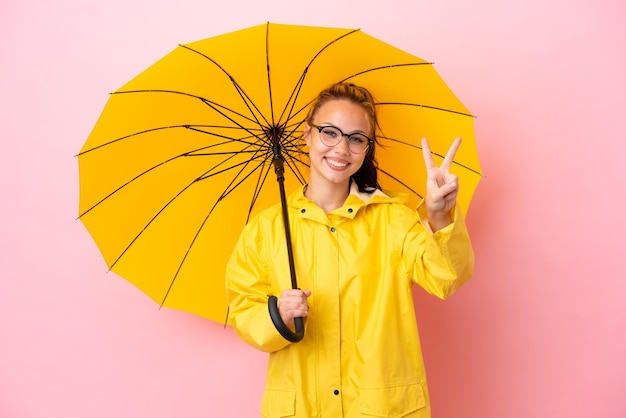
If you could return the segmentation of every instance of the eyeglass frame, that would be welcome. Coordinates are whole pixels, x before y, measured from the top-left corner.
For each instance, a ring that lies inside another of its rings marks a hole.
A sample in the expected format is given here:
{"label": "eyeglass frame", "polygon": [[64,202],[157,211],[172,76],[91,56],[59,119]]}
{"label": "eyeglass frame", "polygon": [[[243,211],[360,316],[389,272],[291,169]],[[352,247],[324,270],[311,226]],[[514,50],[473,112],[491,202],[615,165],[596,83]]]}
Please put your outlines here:
{"label": "eyeglass frame", "polygon": [[[310,123],[309,125],[317,130],[320,136],[320,140],[322,143],[324,145],[331,148],[336,146],[341,142],[341,138],[345,137],[348,141],[348,149],[352,152],[357,154],[366,153],[370,149],[374,142],[370,137],[361,132],[354,132],[350,134],[346,134],[339,128],[333,125],[317,125]],[[341,134],[340,138],[335,144],[331,145],[326,144],[322,139],[322,130],[325,128],[332,128],[337,130]],[[367,140],[367,144],[366,148],[362,151],[358,152],[351,149],[349,140],[352,135],[359,135],[365,137]]]}

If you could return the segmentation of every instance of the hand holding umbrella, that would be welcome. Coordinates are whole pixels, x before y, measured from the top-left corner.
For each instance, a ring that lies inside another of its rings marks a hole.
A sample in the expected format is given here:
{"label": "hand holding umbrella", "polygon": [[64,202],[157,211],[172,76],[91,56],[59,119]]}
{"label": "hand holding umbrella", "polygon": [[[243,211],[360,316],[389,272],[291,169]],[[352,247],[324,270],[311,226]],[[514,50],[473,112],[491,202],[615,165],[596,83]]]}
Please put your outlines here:
{"label": "hand holding umbrella", "polygon": [[428,215],[429,224],[434,231],[441,229],[453,222],[452,221],[451,211],[455,206],[459,189],[458,178],[456,175],[450,173],[449,170],[461,142],[461,138],[456,138],[447,153],[441,166],[437,167],[433,159],[428,142],[425,138],[422,141],[422,147],[427,174],[425,204]]}
{"label": "hand holding umbrella", "polygon": [[294,323],[295,318],[302,318],[308,316],[308,306],[307,299],[311,294],[310,290],[289,289],[287,290],[283,290],[279,301],[279,310],[280,316],[283,321],[288,327],[292,328],[296,327]]}

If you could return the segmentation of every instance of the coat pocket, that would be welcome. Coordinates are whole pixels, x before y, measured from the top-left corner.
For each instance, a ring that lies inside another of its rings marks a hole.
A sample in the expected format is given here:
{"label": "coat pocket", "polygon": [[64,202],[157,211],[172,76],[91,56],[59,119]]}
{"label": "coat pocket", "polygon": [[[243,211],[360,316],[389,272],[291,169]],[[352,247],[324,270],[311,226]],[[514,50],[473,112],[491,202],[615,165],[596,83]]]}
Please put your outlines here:
{"label": "coat pocket", "polygon": [[381,388],[361,389],[360,394],[360,408],[362,416],[367,416],[393,418],[398,418],[405,417],[425,407],[426,405],[426,398],[421,383],[418,382],[410,384]]}
{"label": "coat pocket", "polygon": [[286,390],[265,389],[262,397],[261,408],[261,415],[265,418],[276,418],[291,417],[295,415],[295,409],[296,391]]}

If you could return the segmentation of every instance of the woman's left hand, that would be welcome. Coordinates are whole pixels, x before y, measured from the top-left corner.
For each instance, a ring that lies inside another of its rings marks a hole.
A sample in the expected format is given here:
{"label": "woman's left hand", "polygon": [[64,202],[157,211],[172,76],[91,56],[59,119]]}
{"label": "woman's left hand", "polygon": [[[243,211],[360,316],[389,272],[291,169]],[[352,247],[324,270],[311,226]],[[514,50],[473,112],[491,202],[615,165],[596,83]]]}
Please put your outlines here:
{"label": "woman's left hand", "polygon": [[459,188],[458,180],[457,176],[449,172],[450,167],[454,159],[456,153],[461,143],[461,138],[456,138],[447,153],[440,167],[437,167],[433,159],[428,142],[425,138],[422,141],[422,147],[427,174],[425,205],[428,215],[428,220],[433,231],[439,230],[453,222],[451,210],[455,207]]}

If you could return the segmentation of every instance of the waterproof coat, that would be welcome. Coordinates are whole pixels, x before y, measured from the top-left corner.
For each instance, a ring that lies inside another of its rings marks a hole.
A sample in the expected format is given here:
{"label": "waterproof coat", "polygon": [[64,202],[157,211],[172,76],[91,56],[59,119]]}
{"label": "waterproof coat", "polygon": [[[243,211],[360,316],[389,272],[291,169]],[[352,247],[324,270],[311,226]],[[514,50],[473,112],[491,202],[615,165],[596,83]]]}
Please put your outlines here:
{"label": "waterproof coat", "polygon": [[405,205],[402,197],[390,197],[377,190],[373,195],[359,193],[354,186],[344,205],[328,214],[305,197],[302,188],[288,198],[289,214],[297,279],[300,289],[311,289],[303,341],[291,344],[277,332],[269,316],[267,304],[269,294],[279,296],[282,290],[292,288],[280,204],[266,210],[250,221],[244,229],[227,267],[227,285],[231,323],[242,340],[270,355],[261,409],[262,417],[336,418],[341,417],[430,417],[430,405],[413,304],[412,286],[416,284],[435,296],[446,298],[471,277],[473,270],[473,252],[464,222],[458,209],[453,224],[433,234],[419,213]]}

